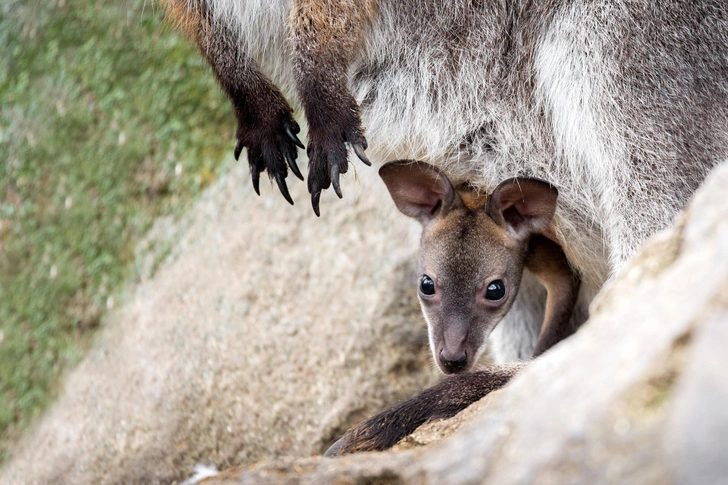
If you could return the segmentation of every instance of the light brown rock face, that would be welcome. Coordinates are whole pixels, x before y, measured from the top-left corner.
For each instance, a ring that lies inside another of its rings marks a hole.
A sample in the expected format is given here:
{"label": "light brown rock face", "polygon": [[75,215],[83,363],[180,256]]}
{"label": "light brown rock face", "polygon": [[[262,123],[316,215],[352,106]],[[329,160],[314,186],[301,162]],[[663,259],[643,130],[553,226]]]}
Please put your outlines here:
{"label": "light brown rock face", "polygon": [[552,349],[481,406],[468,426],[443,442],[415,450],[357,455],[338,459],[316,459],[270,462],[248,470],[234,469],[206,483],[307,484],[331,483],[426,484],[585,484],[688,484],[715,485],[728,483],[728,219],[728,164],[714,172],[673,228],[655,237],[605,288],[593,305],[591,319],[576,335]]}
{"label": "light brown rock face", "polygon": [[313,215],[304,183],[291,183],[296,206],[288,206],[275,188],[263,182],[260,199],[252,191],[246,164],[240,162],[193,210],[169,260],[154,277],[136,286],[107,321],[107,327],[83,363],[69,375],[60,398],[0,471],[2,485],[168,483],[190,475],[197,462],[223,466],[281,457],[302,457],[318,454],[350,426],[392,402],[412,395],[436,377],[426,347],[425,326],[418,308],[411,267],[420,229],[398,214],[374,169],[359,169],[360,182],[347,176],[345,200],[340,202],[327,193],[321,203],[322,218]]}
{"label": "light brown rock face", "polygon": [[325,200],[322,220],[312,219],[302,184],[295,184],[296,208],[287,207],[271,187],[259,200],[248,187],[247,169],[241,165],[197,207],[173,257],[153,279],[141,283],[115,315],[87,359],[72,373],[58,402],[0,472],[0,484],[170,483],[190,474],[194,463],[244,464],[204,483],[229,484],[585,484],[725,484],[728,470],[728,164],[716,170],[673,228],[653,238],[597,298],[585,328],[535,361],[510,384],[450,421],[427,426],[394,452],[364,454],[336,459],[313,458],[346,426],[375,412],[386,402],[414,394],[417,388],[433,379],[408,270],[419,232],[396,214],[373,170],[362,170],[363,184],[348,183],[346,204]]}

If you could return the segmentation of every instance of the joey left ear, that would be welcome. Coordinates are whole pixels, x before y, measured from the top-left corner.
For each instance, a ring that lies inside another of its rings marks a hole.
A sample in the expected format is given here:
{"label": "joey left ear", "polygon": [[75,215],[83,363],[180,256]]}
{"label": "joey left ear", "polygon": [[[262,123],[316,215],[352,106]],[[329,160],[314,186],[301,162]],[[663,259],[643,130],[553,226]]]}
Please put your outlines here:
{"label": "joey left ear", "polygon": [[495,222],[511,231],[520,239],[524,239],[534,233],[543,231],[547,229],[555,212],[558,194],[557,189],[546,182],[540,180],[527,178],[513,178],[500,183],[490,196],[487,206],[487,213]]}
{"label": "joey left ear", "polygon": [[403,214],[416,219],[424,226],[436,219],[443,216],[455,206],[460,200],[447,176],[438,168],[420,161],[404,160],[387,162],[379,169],[379,174],[387,187],[396,206]]}

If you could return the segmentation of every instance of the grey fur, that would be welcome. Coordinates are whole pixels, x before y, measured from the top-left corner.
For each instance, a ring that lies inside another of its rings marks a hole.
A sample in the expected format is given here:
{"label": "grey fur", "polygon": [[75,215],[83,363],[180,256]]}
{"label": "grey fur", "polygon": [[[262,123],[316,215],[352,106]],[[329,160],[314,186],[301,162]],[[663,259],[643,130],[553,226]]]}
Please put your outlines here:
{"label": "grey fur", "polygon": [[[350,63],[350,89],[360,104],[370,152],[377,159],[417,159],[446,169],[455,183],[466,180],[488,192],[502,180],[515,176],[540,178],[557,186],[561,197],[555,219],[556,233],[571,264],[582,275],[581,319],[593,295],[649,235],[667,226],[714,164],[728,158],[728,7],[725,0],[680,1],[532,0],[469,1],[463,0],[382,0],[360,54]],[[218,20],[228,24],[245,50],[288,96],[292,96],[291,42],[286,24],[289,0],[208,0]],[[528,300],[535,292],[522,288],[517,304],[492,337],[507,340],[493,344],[498,361],[519,359],[532,343],[531,316],[541,303]]]}

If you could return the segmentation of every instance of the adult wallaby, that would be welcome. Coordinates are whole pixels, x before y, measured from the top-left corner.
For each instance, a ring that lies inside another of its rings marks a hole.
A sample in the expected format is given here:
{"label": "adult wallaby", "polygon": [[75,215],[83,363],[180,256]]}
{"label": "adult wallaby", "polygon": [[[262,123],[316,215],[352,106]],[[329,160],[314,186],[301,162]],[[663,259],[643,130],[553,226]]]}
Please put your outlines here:
{"label": "adult wallaby", "polygon": [[[535,275],[547,291],[545,312],[533,354],[535,358],[572,333],[582,321],[572,319],[580,283],[555,239],[551,222],[557,203],[557,189],[539,180],[518,178],[504,181],[488,195],[475,192],[467,185],[455,188],[445,174],[437,168],[421,162],[398,161],[385,164],[379,172],[399,210],[406,215],[417,219],[423,226],[419,260],[420,272],[418,297],[427,322],[431,351],[440,369],[447,374],[463,373],[471,368],[485,348],[488,336],[508,312],[517,296],[524,267]],[[387,449],[429,419],[450,417],[504,384],[525,365],[506,365],[447,379],[410,400],[390,408],[351,429],[326,454],[330,456],[359,451]],[[511,334],[509,338],[531,341],[530,334]]]}
{"label": "adult wallaby", "polygon": [[[667,225],[718,160],[728,159],[728,4],[723,0],[628,1],[624,0],[505,0],[494,2],[463,0],[163,0],[171,15],[198,44],[233,102],[239,125],[236,155],[246,146],[254,187],[264,169],[273,177],[288,200],[285,179],[289,166],[296,176],[297,130],[286,96],[299,99],[308,121],[310,158],[308,186],[316,212],[321,191],[331,184],[339,194],[338,174],[346,172],[347,143],[360,153],[366,146],[362,126],[366,126],[369,156],[378,159],[415,159],[446,169],[454,185],[467,181],[489,193],[502,181],[516,177],[539,179],[559,188],[559,203],[552,221],[553,235],[582,282],[572,321],[584,321],[592,296],[648,236]],[[530,271],[525,271],[512,308],[488,338],[494,359],[500,363],[529,359],[536,347],[546,295]],[[530,339],[510,338],[514,335],[531,335]],[[451,377],[465,379],[478,373]]]}
{"label": "adult wallaby", "polygon": [[446,169],[455,183],[469,179],[481,188],[494,188],[500,181],[517,176],[541,179],[560,188],[560,204],[555,216],[555,231],[565,243],[562,250],[584,279],[584,287],[593,294],[647,236],[668,224],[712,166],[728,154],[728,8],[723,0],[667,0],[662,2],[521,0],[478,2],[467,0],[369,0],[358,2],[339,0],[162,0],[172,17],[197,43],[232,100],[239,123],[237,154],[246,146],[256,188],[261,170],[268,170],[286,195],[287,162],[294,172],[298,130],[284,95],[301,100],[309,126],[309,188],[315,203],[330,181],[346,171],[346,143],[364,148],[359,112],[366,127],[370,154],[379,158],[417,159]]}

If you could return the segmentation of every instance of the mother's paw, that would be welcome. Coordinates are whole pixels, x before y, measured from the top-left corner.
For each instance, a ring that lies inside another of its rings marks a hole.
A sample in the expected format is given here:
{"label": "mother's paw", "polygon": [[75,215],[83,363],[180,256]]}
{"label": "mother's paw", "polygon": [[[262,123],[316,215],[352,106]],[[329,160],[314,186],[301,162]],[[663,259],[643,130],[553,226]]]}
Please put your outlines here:
{"label": "mother's paw", "polygon": [[320,216],[319,202],[322,191],[332,186],[338,197],[342,198],[339,175],[348,172],[348,154],[347,145],[351,147],[359,159],[368,166],[372,165],[363,152],[368,146],[361,127],[357,110],[352,109],[343,116],[337,116],[333,112],[330,119],[324,123],[310,122],[308,154],[309,159],[308,189],[311,196],[313,209],[317,216]]}
{"label": "mother's paw", "polygon": [[293,201],[288,191],[286,180],[289,168],[299,180],[304,180],[302,175],[296,163],[298,152],[297,147],[305,148],[296,135],[301,131],[288,108],[279,111],[275,116],[265,118],[270,121],[259,121],[255,123],[248,123],[245,117],[238,114],[237,142],[234,153],[237,161],[244,147],[248,149],[248,159],[254,191],[260,196],[259,182],[261,172],[267,171],[269,176],[275,180],[282,195],[293,206]]}

